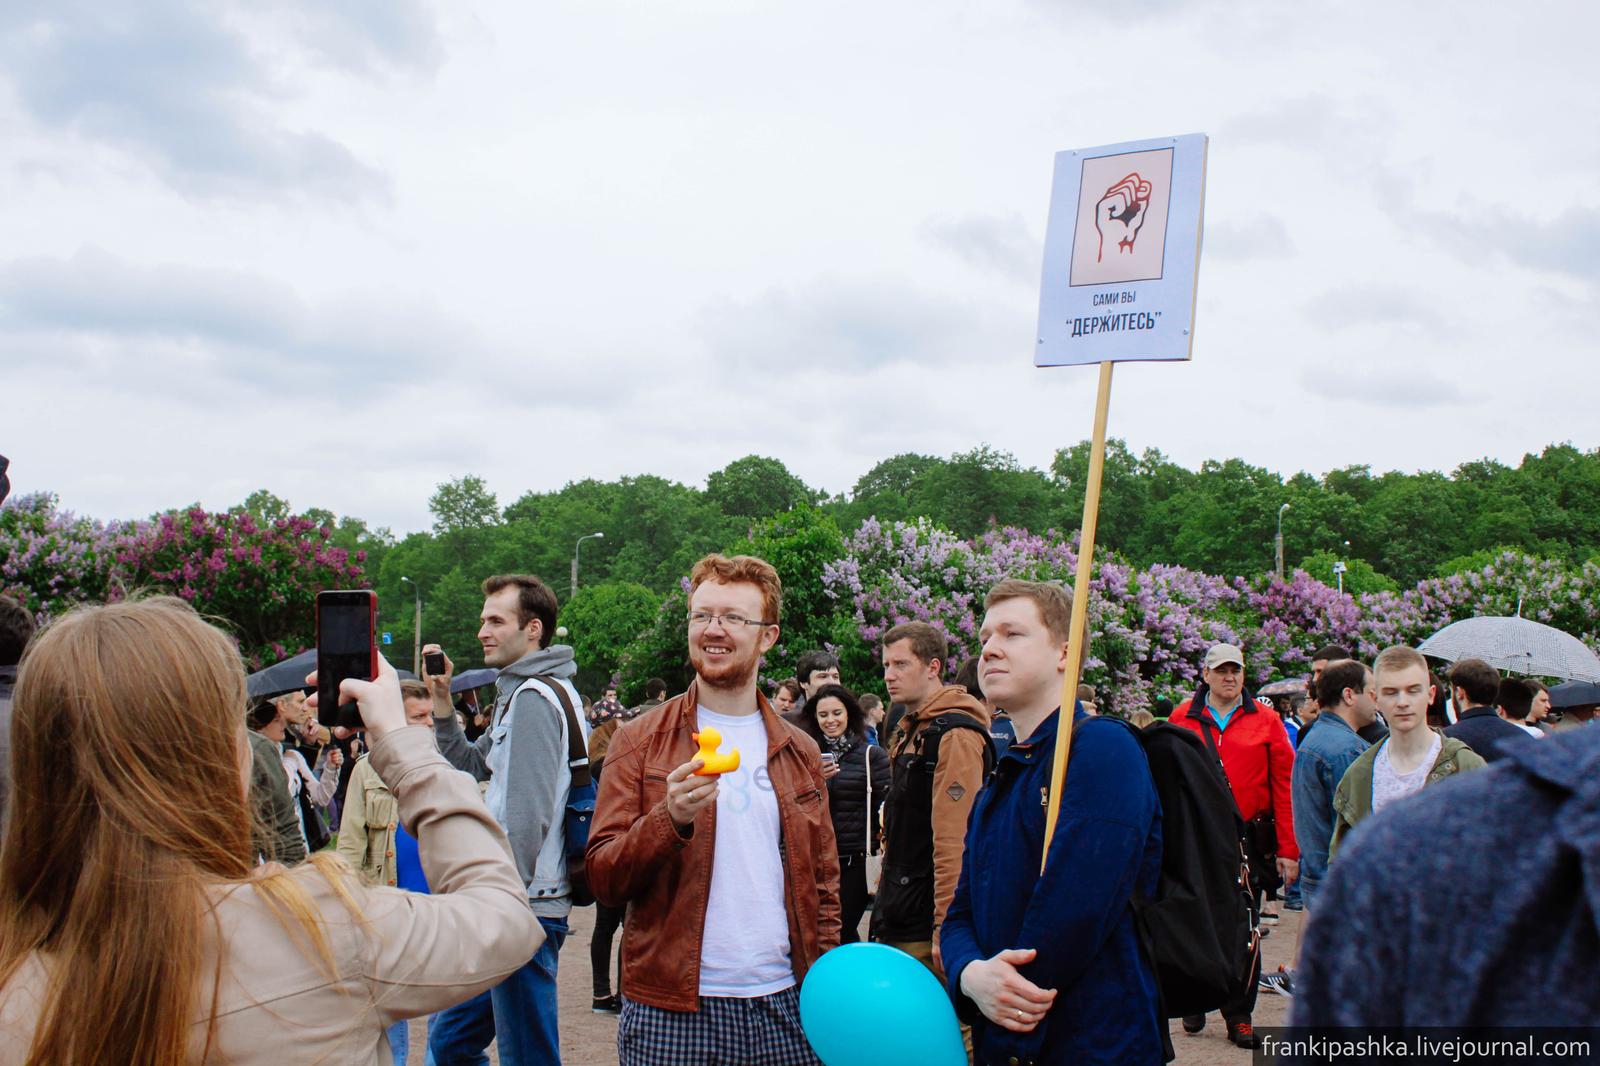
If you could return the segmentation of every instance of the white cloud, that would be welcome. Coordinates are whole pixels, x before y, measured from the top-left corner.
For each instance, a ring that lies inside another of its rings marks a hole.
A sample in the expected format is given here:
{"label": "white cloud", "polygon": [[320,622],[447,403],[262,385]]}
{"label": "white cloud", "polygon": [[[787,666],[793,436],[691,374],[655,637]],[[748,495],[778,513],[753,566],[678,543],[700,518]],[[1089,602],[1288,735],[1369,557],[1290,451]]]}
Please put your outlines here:
{"label": "white cloud", "polygon": [[[1554,439],[1595,447],[1593,329],[1600,316],[1600,151],[1574,132],[1600,125],[1600,70],[1588,54],[1600,11],[1554,0],[1437,12],[1363,0],[1342,7],[1153,0],[1130,7],[1061,0],[779,5],[733,0],[545,5],[449,0],[22,0],[0,7],[0,195],[7,199],[5,261],[0,263],[0,442],[19,490],[54,488],[78,511],[116,518],[196,500],[227,506],[255,487],[404,529],[425,527],[433,483],[472,470],[507,500],[577,478],[648,472],[691,481],[752,450],[778,456],[814,484],[844,489],[879,459],[908,449],[945,454],[987,442],[1035,465],[1089,433],[1093,372],[1031,368],[1039,252],[1055,151],[1194,130],[1210,131],[1208,222],[1192,363],[1118,367],[1111,431],[1189,463],[1235,455],[1276,469],[1443,468],[1486,453],[1512,461]],[[1339,432],[1310,431],[1283,413],[1337,403]],[[1387,396],[1434,404],[1425,422],[1402,418]],[[1493,409],[1475,406],[1478,382],[1494,382]]]}
{"label": "white cloud", "polygon": [[1004,217],[970,215],[955,221],[931,220],[925,224],[924,233],[930,241],[955,253],[974,267],[995,272],[1012,281],[1037,287],[1041,271],[1043,244],[1029,230],[1020,213]]}
{"label": "white cloud", "polygon": [[1288,258],[1294,254],[1295,246],[1282,219],[1271,214],[1260,214],[1246,222],[1223,220],[1207,223],[1204,234],[1203,258],[1233,261]]}
{"label": "white cloud", "polygon": [[387,179],[336,140],[316,130],[295,130],[272,115],[273,105],[294,94],[280,68],[307,59],[367,77],[398,68],[427,68],[438,60],[439,47],[428,11],[416,0],[319,2],[275,0],[255,4],[226,0],[148,0],[132,7],[117,0],[13,0],[0,8],[0,53],[16,102],[32,122],[131,152],[177,189],[200,195],[312,195],[352,198],[387,193]]}

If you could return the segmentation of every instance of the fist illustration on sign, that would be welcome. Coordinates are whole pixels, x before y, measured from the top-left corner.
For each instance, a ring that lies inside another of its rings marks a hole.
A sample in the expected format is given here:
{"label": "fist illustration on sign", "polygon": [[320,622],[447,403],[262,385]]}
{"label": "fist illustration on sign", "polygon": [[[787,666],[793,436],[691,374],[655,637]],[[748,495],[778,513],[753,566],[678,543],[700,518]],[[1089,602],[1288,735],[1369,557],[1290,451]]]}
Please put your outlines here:
{"label": "fist illustration on sign", "polygon": [[1097,203],[1095,211],[1095,224],[1100,236],[1100,247],[1097,262],[1103,260],[1104,247],[1108,238],[1114,240],[1118,250],[1131,252],[1147,213],[1152,185],[1133,172],[1111,187]]}

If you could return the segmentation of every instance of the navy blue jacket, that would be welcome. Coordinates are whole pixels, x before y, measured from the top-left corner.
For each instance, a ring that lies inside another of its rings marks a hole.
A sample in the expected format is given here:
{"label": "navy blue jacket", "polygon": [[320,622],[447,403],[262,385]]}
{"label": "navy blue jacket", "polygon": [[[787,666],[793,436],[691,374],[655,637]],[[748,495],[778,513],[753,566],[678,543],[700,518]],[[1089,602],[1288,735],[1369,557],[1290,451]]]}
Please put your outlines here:
{"label": "navy blue jacket", "polygon": [[1588,727],[1513,747],[1493,766],[1440,782],[1362,821],[1343,843],[1306,929],[1292,1012],[1293,1024],[1320,1026],[1600,1026],[1600,930],[1600,728]]}
{"label": "navy blue jacket", "polygon": [[[1067,1066],[1161,1066],[1161,1027],[1154,971],[1141,949],[1128,904],[1136,883],[1153,895],[1161,864],[1160,806],[1143,748],[1124,723],[1089,717],[1079,708],[1065,792],[1044,878],[1039,877],[1048,790],[1059,712],[1052,714],[1025,743],[1012,743],[971,810],[960,882],[941,931],[940,947],[950,992],[962,1017],[975,1023],[973,1038],[978,1066]],[[1035,948],[1038,957],[1019,971],[1039,987],[1059,990],[1051,1011],[1031,1033],[1016,1033],[985,1021],[959,987],[964,967],[1009,948]]]}
{"label": "navy blue jacket", "polygon": [[1329,850],[1335,818],[1333,802],[1337,787],[1344,774],[1369,746],[1345,721],[1332,711],[1325,711],[1314,721],[1320,724],[1316,730],[1306,730],[1297,749],[1291,772],[1291,796],[1295,839],[1299,848],[1301,891],[1316,894],[1325,878],[1329,863]]}
{"label": "navy blue jacket", "polygon": [[1499,716],[1494,707],[1482,706],[1460,712],[1458,722],[1443,728],[1444,735],[1460,740],[1470,747],[1487,762],[1493,763],[1507,756],[1509,746],[1534,741],[1532,736]]}

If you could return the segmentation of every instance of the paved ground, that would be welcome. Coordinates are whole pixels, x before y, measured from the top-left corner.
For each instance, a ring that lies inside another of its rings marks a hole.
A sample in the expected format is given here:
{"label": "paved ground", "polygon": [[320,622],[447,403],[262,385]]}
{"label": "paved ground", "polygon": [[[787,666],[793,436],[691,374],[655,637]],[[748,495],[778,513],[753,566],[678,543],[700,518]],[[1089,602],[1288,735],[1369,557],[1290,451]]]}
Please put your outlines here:
{"label": "paved ground", "polygon": [[[594,907],[574,909],[569,936],[560,957],[561,1027],[564,1066],[615,1066],[617,1060],[615,1043],[616,1021],[613,1016],[591,1014],[591,971],[589,953]],[[1242,1066],[1250,1061],[1250,1053],[1229,1043],[1219,1017],[1212,1014],[1203,1033],[1193,1036],[1184,1033],[1178,1020],[1171,1021],[1177,1066]],[[1294,955],[1302,914],[1283,910],[1282,919],[1264,942],[1264,968],[1270,971],[1288,962]],[[1290,1000],[1274,995],[1260,995],[1254,1020],[1257,1026],[1281,1025]],[[412,1046],[407,1066],[423,1066],[424,1029],[421,1020],[412,1024]],[[490,1062],[499,1063],[491,1046]],[[616,962],[613,957],[613,983]]]}

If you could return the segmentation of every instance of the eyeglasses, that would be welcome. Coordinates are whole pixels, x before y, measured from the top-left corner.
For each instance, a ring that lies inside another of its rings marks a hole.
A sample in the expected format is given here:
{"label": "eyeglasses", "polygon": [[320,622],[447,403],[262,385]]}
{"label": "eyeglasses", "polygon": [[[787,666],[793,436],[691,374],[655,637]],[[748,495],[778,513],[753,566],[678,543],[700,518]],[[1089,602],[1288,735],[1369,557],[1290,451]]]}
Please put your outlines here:
{"label": "eyeglasses", "polygon": [[708,627],[713,621],[717,621],[725,628],[743,625],[748,626],[754,626],[777,625],[779,623],[748,619],[737,613],[715,614],[703,611],[695,611],[688,614],[688,622],[690,627],[700,629]]}

